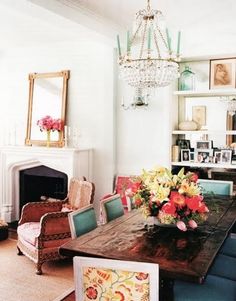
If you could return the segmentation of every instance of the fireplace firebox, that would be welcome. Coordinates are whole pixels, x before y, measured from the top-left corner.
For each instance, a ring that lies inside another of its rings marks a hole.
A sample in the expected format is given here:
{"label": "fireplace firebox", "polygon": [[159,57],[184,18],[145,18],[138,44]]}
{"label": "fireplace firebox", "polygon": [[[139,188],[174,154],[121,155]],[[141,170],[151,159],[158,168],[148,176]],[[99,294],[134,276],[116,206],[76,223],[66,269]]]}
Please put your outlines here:
{"label": "fireplace firebox", "polygon": [[20,171],[19,183],[20,189],[19,193],[20,193],[19,211],[21,212],[22,207],[27,203],[30,202],[40,201],[40,196],[45,196],[54,198],[58,199],[62,199],[66,198],[67,194],[68,186],[68,176],[64,173],[54,169],[48,167],[43,165],[38,166],[26,169]]}

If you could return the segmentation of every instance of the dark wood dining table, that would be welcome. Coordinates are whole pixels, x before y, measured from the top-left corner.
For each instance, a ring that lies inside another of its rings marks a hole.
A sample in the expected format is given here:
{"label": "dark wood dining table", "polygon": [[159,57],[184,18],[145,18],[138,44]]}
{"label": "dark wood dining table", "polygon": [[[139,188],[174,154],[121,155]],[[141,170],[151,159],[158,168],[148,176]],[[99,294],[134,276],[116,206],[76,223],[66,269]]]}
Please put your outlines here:
{"label": "dark wood dining table", "polygon": [[201,284],[204,280],[213,261],[235,221],[236,215],[236,198],[234,197],[212,195],[204,197],[210,211],[207,220],[197,228],[183,232],[174,227],[161,227],[152,224],[151,218],[145,219],[138,210],[134,210],[106,224],[100,226],[94,230],[78,238],[69,241],[60,247],[59,251],[61,255],[70,257],[77,256],[83,256],[107,258],[113,259],[156,263],[159,264],[160,272],[160,300],[173,300],[173,280],[177,280],[189,281]]}

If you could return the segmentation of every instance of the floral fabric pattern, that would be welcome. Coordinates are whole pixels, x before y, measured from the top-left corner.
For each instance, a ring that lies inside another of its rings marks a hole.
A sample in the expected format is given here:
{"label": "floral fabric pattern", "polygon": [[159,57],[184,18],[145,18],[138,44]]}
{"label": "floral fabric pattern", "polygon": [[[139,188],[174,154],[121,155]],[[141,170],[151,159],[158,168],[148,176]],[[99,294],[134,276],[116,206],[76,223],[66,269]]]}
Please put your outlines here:
{"label": "floral fabric pattern", "polygon": [[122,270],[102,269],[95,268],[91,267],[83,268],[84,301],[98,300],[101,301],[138,301],[136,300],[145,301],[149,301],[149,274],[141,272],[134,272]]}

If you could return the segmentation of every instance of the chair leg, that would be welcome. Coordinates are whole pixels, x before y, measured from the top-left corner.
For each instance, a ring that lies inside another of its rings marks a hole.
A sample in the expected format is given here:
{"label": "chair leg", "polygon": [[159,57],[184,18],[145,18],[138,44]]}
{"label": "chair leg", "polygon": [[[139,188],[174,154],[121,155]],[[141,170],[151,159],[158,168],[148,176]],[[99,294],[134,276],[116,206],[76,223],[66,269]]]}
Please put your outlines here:
{"label": "chair leg", "polygon": [[22,255],[23,255],[23,254],[19,247],[17,245],[17,251],[18,249],[17,255],[20,255],[18,256]]}
{"label": "chair leg", "polygon": [[42,275],[42,263],[40,262],[36,264],[36,274],[38,275]]}

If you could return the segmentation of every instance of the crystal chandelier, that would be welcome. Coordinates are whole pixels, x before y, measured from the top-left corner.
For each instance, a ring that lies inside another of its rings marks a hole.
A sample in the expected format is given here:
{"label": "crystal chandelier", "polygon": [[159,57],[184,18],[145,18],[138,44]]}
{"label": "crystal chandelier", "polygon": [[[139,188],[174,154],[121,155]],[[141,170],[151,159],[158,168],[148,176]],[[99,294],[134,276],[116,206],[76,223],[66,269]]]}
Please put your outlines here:
{"label": "crystal chandelier", "polygon": [[147,8],[136,12],[135,27],[134,33],[132,37],[127,31],[127,50],[122,54],[119,37],[117,35],[118,51],[119,57],[118,59],[120,78],[127,82],[131,87],[135,88],[135,95],[131,106],[135,107],[138,106],[147,105],[149,97],[155,88],[168,86],[172,81],[178,77],[178,72],[179,68],[178,63],[180,60],[179,49],[180,51],[180,31],[178,34],[177,50],[174,54],[171,44],[171,40],[168,29],[163,28],[163,23],[164,19],[161,11],[151,9],[150,4],[150,0],[147,0]]}
{"label": "crystal chandelier", "polygon": [[231,116],[235,115],[236,111],[236,100],[235,96],[231,96],[227,97],[221,97],[221,100],[227,104],[227,111]]}

